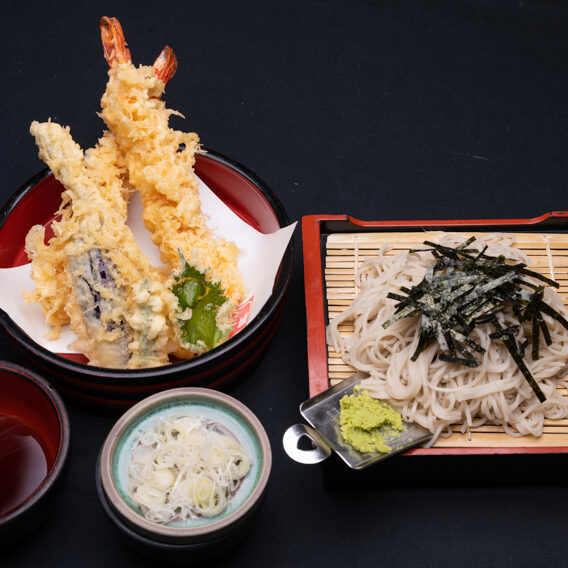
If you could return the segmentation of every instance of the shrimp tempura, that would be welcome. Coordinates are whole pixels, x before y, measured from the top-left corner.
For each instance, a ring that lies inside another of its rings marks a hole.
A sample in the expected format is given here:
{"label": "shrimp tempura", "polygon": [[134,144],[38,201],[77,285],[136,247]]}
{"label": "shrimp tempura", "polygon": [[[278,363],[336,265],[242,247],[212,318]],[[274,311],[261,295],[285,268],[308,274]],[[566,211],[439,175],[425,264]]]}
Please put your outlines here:
{"label": "shrimp tempura", "polygon": [[[209,280],[219,284],[233,304],[237,305],[244,297],[245,291],[241,275],[237,267],[238,249],[235,244],[216,237],[207,226],[205,216],[201,213],[197,179],[193,171],[196,153],[199,149],[199,139],[195,133],[186,133],[172,129],[168,125],[169,117],[174,114],[181,116],[178,112],[168,109],[160,98],[166,85],[158,76],[171,74],[168,55],[174,56],[169,48],[165,49],[153,68],[149,66],[135,67],[130,60],[130,53],[125,53],[123,38],[122,45],[112,38],[114,49],[105,49],[111,66],[106,91],[102,98],[102,117],[124,155],[130,183],[141,193],[144,210],[144,221],[161,253],[162,261],[174,268],[180,268],[180,250],[187,262],[206,275]],[[103,42],[107,30],[103,27]]]}

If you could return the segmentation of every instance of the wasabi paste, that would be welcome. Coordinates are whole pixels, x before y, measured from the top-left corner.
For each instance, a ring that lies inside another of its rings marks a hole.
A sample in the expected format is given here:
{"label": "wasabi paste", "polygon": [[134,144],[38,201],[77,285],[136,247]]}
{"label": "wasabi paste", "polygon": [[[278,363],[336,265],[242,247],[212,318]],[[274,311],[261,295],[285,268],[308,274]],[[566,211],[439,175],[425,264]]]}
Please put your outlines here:
{"label": "wasabi paste", "polygon": [[393,451],[387,442],[387,437],[403,430],[402,415],[386,403],[371,397],[367,391],[360,392],[360,386],[355,386],[354,394],[344,396],[340,401],[340,427],[343,437],[353,448],[362,453],[388,453]]}

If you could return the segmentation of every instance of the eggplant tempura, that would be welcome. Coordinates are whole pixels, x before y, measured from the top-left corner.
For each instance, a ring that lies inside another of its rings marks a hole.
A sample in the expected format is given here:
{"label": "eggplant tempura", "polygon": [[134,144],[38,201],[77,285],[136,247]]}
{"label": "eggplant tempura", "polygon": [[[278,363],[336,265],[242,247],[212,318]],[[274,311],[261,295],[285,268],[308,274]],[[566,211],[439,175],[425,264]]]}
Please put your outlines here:
{"label": "eggplant tempura", "polygon": [[[199,146],[197,135],[174,131],[168,127],[168,116],[179,113],[167,109],[159,98],[177,66],[175,55],[168,47],[163,50],[153,67],[132,65],[120,25],[115,18],[101,18],[101,29],[105,56],[111,65],[109,83],[102,102],[104,118],[111,130],[104,133],[96,147],[83,152],[71,137],[69,130],[54,123],[32,123],[31,132],[36,139],[40,155],[64,187],[58,220],[52,223],[54,235],[46,245],[44,226],[33,226],[26,237],[26,250],[30,259],[35,290],[25,293],[26,300],[39,302],[46,315],[47,323],[54,326],[50,338],[58,337],[61,326],[68,323],[78,338],[71,347],[85,354],[91,364],[115,368],[138,368],[168,364],[170,354],[186,358],[210,349],[225,339],[231,327],[232,311],[244,297],[244,287],[237,266],[238,249],[234,244],[215,237],[207,227],[201,209],[193,165]],[[152,267],[137,245],[126,223],[128,198],[135,189],[141,192],[144,210],[143,219],[170,270]],[[182,143],[186,150],[177,151]]]}
{"label": "eggplant tempura", "polygon": [[105,135],[96,148],[88,151],[85,157],[80,147],[72,140],[69,130],[50,122],[44,123],[32,122],[31,133],[35,136],[40,155],[66,189],[62,196],[61,219],[52,224],[54,235],[47,246],[44,242],[45,231],[43,226],[33,226],[26,239],[26,249],[31,258],[32,276],[37,286],[30,298],[39,302],[46,312],[49,323],[59,326],[68,322],[78,338],[73,347],[87,356],[93,365],[119,368],[153,366],[167,363],[173,334],[167,323],[169,312],[175,309],[175,297],[161,282],[163,277],[140,251],[126,223],[126,202],[119,168],[114,161],[115,149],[111,138]]}

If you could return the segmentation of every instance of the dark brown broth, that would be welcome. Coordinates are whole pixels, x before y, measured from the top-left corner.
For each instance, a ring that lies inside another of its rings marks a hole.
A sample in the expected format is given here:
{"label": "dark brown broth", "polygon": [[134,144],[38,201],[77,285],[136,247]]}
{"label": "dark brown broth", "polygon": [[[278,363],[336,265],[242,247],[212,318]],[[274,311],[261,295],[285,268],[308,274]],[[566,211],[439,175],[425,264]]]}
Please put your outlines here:
{"label": "dark brown broth", "polygon": [[38,488],[48,473],[47,460],[45,452],[40,442],[40,436],[18,418],[13,416],[0,415],[0,516],[6,514],[23,502]]}

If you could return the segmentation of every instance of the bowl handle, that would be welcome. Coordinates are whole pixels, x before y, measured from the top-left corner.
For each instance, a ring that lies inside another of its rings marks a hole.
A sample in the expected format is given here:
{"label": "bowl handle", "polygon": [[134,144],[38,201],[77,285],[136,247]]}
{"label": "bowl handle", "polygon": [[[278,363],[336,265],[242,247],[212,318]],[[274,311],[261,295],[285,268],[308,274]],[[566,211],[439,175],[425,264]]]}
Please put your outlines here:
{"label": "bowl handle", "polygon": [[[331,455],[332,451],[326,440],[312,427],[305,424],[296,424],[289,427],[284,434],[283,439],[283,443],[284,449],[290,458],[299,463],[306,464],[316,464],[322,462]],[[303,437],[309,438],[315,446],[311,449],[305,450],[299,448],[298,444]]]}

